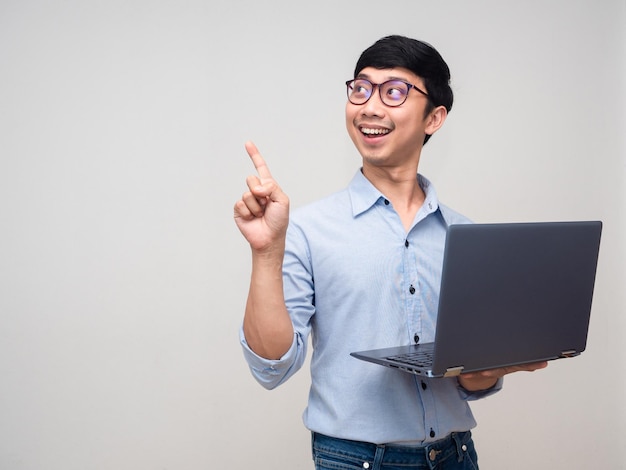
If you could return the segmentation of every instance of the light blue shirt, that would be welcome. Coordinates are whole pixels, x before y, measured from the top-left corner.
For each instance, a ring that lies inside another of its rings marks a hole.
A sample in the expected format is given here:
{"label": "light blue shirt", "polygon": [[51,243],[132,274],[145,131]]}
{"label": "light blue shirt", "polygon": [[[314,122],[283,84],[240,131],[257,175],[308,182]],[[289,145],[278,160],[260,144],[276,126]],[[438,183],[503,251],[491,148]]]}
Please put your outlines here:
{"label": "light blue shirt", "polygon": [[502,380],[489,391],[471,394],[460,387],[456,378],[428,379],[358,360],[350,356],[350,352],[412,343],[417,334],[421,343],[434,341],[442,263],[447,226],[456,223],[471,223],[468,219],[440,204],[433,186],[421,175],[416,176],[427,197],[408,234],[390,202],[359,171],[346,189],[293,212],[288,230],[283,271],[285,301],[295,328],[294,341],[289,351],[279,360],[267,360],[258,356],[247,346],[242,329],[240,335],[245,357],[255,378],[268,389],[278,386],[295,373],[304,363],[310,334],[313,351],[311,362],[311,385],[308,404],[303,416],[304,423],[310,430],[335,437],[377,443],[403,443],[413,445],[440,439],[452,432],[470,430],[476,424],[467,401],[488,395],[500,389]]}

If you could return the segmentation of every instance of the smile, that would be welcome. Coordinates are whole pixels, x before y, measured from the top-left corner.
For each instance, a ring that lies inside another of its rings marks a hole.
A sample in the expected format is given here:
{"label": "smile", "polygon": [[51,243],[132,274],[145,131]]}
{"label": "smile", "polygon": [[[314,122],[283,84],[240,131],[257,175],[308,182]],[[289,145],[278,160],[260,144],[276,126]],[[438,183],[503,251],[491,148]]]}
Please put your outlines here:
{"label": "smile", "polygon": [[360,130],[363,134],[368,135],[376,135],[374,136],[387,134],[391,131],[389,129],[375,128],[371,128],[361,127]]}

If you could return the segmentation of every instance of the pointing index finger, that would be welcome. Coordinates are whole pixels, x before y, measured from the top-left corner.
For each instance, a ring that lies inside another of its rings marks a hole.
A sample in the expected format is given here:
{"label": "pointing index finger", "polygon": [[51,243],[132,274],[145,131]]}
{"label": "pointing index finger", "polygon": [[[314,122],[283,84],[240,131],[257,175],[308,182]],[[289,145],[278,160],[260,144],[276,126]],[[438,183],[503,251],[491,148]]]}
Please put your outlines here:
{"label": "pointing index finger", "polygon": [[245,145],[246,150],[252,161],[262,181],[268,179],[272,179],[272,176],[268,167],[265,161],[259,152],[255,144],[248,140]]}

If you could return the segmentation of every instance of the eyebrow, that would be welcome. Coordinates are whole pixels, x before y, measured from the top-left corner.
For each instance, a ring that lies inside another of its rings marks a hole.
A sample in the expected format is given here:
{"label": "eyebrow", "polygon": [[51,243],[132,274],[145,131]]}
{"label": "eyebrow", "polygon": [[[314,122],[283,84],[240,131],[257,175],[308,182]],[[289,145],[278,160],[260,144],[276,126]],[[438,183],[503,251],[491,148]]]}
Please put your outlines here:
{"label": "eyebrow", "polygon": [[[402,81],[407,83],[411,83],[410,82],[407,78],[403,77],[391,76],[387,76],[389,77],[384,78],[383,83],[387,81],[394,80]],[[371,78],[368,74],[360,73],[355,77],[356,79],[363,78],[361,79],[366,79],[371,82]]]}

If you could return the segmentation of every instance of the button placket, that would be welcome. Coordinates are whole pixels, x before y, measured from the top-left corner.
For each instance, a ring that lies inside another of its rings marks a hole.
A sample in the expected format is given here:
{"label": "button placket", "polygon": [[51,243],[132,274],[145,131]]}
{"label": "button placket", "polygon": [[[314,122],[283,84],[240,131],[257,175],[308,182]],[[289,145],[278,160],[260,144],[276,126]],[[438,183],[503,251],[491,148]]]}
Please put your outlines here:
{"label": "button placket", "polygon": [[403,255],[403,270],[406,296],[406,304],[405,302],[407,327],[410,336],[416,344],[420,341],[420,320],[419,313],[421,309],[420,306],[421,301],[418,290],[419,288],[417,273],[417,264],[416,251],[411,248],[414,244],[409,241],[409,236],[405,235],[402,242],[404,246]]}

